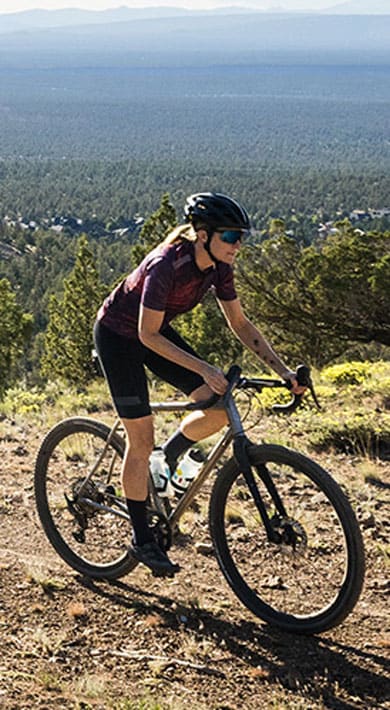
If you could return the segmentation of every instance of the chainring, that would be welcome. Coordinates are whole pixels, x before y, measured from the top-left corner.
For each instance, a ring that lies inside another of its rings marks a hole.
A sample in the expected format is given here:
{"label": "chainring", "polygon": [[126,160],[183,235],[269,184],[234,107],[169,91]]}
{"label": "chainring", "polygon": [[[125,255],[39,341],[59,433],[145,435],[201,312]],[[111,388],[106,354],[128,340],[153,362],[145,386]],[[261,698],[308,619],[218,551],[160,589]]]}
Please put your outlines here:
{"label": "chainring", "polygon": [[165,551],[165,552],[169,550],[172,544],[172,530],[169,521],[165,515],[155,509],[147,508],[147,518],[148,524],[151,529],[155,539],[161,549]]}

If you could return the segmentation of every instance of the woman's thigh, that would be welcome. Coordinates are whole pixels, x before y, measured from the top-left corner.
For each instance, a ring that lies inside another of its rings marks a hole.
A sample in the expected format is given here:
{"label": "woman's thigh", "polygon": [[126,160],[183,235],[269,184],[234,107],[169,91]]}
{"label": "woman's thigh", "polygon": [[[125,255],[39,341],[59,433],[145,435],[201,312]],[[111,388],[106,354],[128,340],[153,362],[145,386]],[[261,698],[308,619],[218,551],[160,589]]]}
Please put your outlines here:
{"label": "woman's thigh", "polygon": [[[203,378],[196,373],[173,362],[150,350],[146,349],[145,363],[150,370],[160,378],[185,394],[189,395],[200,387],[205,384]],[[172,327],[168,326],[161,334],[183,350],[199,358],[197,353]]]}
{"label": "woman's thigh", "polygon": [[114,404],[119,416],[123,419],[135,419],[150,415],[149,395],[144,365],[145,354],[146,350],[139,341],[127,339],[113,332],[97,321],[94,328],[94,340],[97,353],[109,387]]}

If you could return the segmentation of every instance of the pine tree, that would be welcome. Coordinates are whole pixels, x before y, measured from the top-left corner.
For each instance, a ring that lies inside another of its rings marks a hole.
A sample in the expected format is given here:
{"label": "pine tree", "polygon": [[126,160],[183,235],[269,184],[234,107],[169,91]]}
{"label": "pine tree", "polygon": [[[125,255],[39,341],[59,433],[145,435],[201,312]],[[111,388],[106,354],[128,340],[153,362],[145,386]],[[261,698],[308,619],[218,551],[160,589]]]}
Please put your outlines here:
{"label": "pine tree", "polygon": [[52,295],[49,302],[49,322],[45,337],[44,353],[41,364],[43,374],[51,379],[59,377],[74,385],[83,386],[95,376],[91,355],[93,343],[92,338],[92,327],[98,309],[104,296],[105,289],[99,279],[93,256],[89,248],[86,236],[82,235],[78,242],[78,248],[74,268],[70,274],[64,281],[64,290],[62,298]]}
{"label": "pine tree", "polygon": [[390,292],[388,286],[390,274],[390,233],[364,233],[354,229],[346,220],[335,224],[338,231],[323,241],[306,248],[284,235],[272,238],[240,255],[238,289],[248,315],[259,325],[281,353],[290,359],[303,359],[320,367],[344,353],[351,343],[390,345]]}
{"label": "pine tree", "polygon": [[177,218],[175,209],[171,203],[169,194],[165,193],[162,197],[160,206],[145,222],[140,233],[139,240],[132,250],[132,258],[134,266],[138,265],[147,254],[167,237],[169,233],[177,224]]}
{"label": "pine tree", "polygon": [[174,326],[185,340],[190,343],[200,357],[212,364],[225,369],[234,362],[241,360],[243,347],[229,327],[219,307],[215,297],[211,293],[207,293],[202,302],[192,310],[178,317],[175,321]]}
{"label": "pine tree", "polygon": [[22,308],[16,303],[16,295],[12,290],[10,282],[5,278],[0,279],[0,395],[12,383],[17,373],[17,366],[30,341],[32,330],[32,324],[33,320],[31,315],[23,312]]}
{"label": "pine tree", "polygon": [[272,218],[269,222],[268,232],[270,237],[280,237],[285,234],[286,230],[286,225],[284,220],[279,218]]}

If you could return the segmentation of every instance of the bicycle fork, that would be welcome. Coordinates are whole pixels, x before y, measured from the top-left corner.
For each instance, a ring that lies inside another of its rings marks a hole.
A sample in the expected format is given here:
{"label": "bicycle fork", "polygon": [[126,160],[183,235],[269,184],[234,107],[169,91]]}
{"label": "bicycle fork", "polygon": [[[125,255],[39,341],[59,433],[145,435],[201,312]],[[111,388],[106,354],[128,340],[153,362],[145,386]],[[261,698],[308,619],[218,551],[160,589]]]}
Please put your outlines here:
{"label": "bicycle fork", "polygon": [[[280,543],[282,538],[280,534],[275,528],[267,512],[266,507],[254,477],[251,464],[249,458],[248,449],[251,444],[243,429],[240,416],[233,398],[230,398],[226,404],[226,409],[234,439],[233,444],[233,452],[242,473],[245,479],[254,501],[266,531],[268,540],[275,543]],[[278,514],[283,518],[287,518],[287,513],[279,494],[266,466],[263,464],[256,466],[261,478],[269,493],[273,501]]]}

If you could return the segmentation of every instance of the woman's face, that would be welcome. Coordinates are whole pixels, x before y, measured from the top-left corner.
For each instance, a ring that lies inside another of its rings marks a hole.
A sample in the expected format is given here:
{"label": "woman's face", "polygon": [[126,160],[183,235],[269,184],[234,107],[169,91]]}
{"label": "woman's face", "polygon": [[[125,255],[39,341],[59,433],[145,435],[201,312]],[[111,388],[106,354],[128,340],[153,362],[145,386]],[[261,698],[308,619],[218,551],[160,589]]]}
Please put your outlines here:
{"label": "woman's face", "polygon": [[215,258],[219,261],[232,265],[241,246],[241,240],[243,233],[239,230],[227,230],[223,231],[215,231],[212,235],[210,243],[210,248]]}

